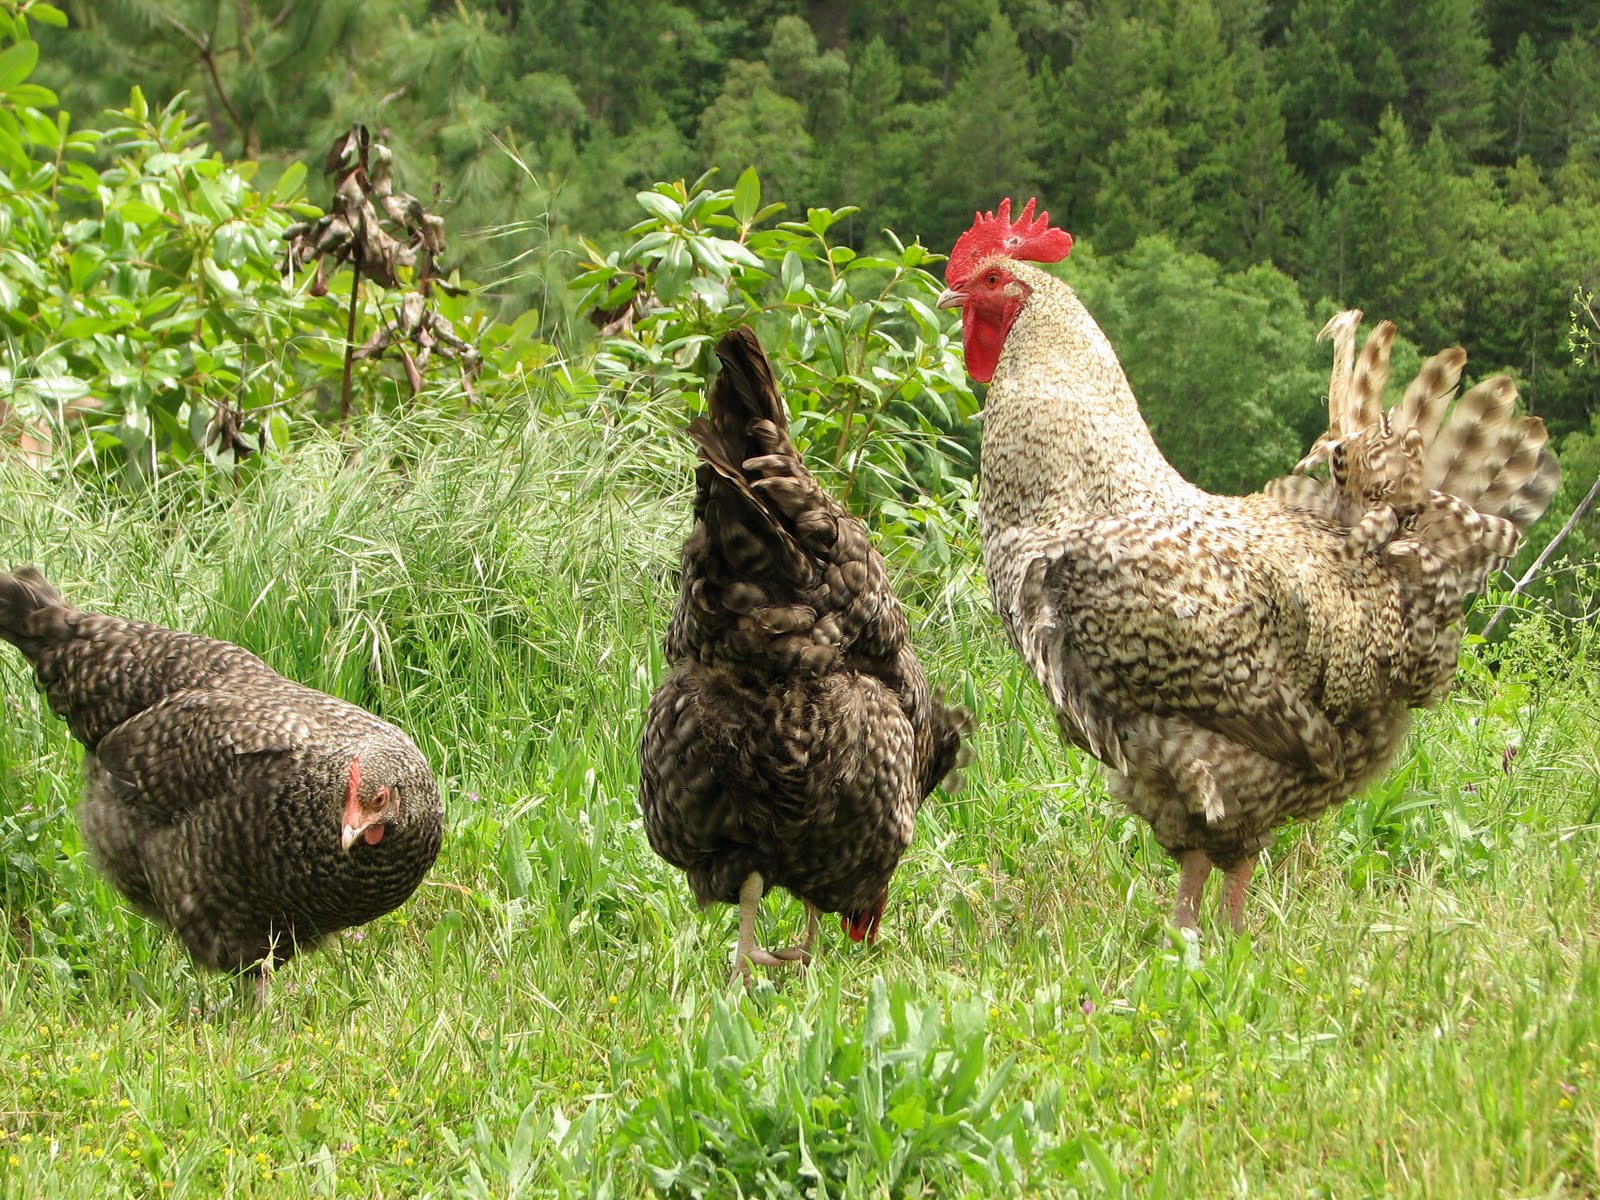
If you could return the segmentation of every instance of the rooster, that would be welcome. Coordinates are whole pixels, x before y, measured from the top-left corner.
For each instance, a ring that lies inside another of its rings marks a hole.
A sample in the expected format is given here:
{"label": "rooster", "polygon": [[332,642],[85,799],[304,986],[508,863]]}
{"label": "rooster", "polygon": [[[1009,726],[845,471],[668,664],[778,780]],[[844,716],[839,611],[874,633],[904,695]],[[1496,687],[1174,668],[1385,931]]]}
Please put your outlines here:
{"label": "rooster", "polygon": [[[886,904],[888,883],[911,837],[922,801],[956,764],[968,716],[935,697],[909,641],[908,623],[864,526],[818,487],[788,438],[786,412],[766,357],[754,333],[745,326],[724,336],[715,350],[723,366],[707,399],[711,417],[694,419],[687,430],[699,450],[694,527],[683,548],[680,596],[664,644],[673,668],[651,698],[640,746],[640,802],[648,838],[658,854],[684,871],[699,903],[738,903],[741,918],[731,981],[751,979],[751,966],[807,962],[821,912],[839,913],[850,939],[875,941]],[[773,953],[757,947],[753,929],[762,897],[781,885],[804,902],[808,925],[802,943]]]}
{"label": "rooster", "polygon": [[0,638],[20,649],[51,707],[85,748],[85,795],[75,812],[86,843],[103,874],[138,908],[174,929],[195,960],[210,968],[239,973],[249,995],[265,1002],[268,971],[329,933],[373,920],[407,900],[434,861],[441,845],[442,811],[435,779],[420,751],[400,729],[345,701],[294,683],[239,646],[145,623],[76,609],[33,567],[0,574]]}
{"label": "rooster", "polygon": [[[1073,241],[1030,202],[1013,223],[1009,200],[975,220],[950,253],[941,305],[960,307],[968,371],[988,388],[983,420],[980,517],[991,598],[1011,641],[1053,702],[1062,737],[1106,765],[1114,794],[1146,822],[1181,869],[1172,922],[1194,933],[1206,877],[1220,867],[1228,920],[1240,932],[1250,872],[1276,826],[1313,817],[1349,797],[1393,761],[1413,708],[1429,706],[1447,690],[1457,662],[1464,602],[1516,548],[1555,490],[1559,472],[1538,418],[1512,416],[1516,390],[1503,376],[1481,382],[1450,405],[1466,358],[1459,348],[1430,357],[1395,407],[1382,406],[1394,326],[1379,325],[1356,360],[1357,311],[1339,315],[1324,332],[1336,340],[1329,429],[1293,474],[1250,496],[1214,496],[1183,479],[1160,454],[1111,345],[1070,288],[1033,264],[1064,259]],[[1326,462],[1330,479],[1309,473]]]}

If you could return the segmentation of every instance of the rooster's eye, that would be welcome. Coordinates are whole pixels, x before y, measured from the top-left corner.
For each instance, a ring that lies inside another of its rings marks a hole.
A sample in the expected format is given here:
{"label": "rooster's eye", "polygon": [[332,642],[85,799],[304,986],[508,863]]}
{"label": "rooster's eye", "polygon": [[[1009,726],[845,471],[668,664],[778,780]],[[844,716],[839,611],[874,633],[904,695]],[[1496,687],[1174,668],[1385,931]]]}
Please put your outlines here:
{"label": "rooster's eye", "polygon": [[987,279],[987,284],[992,287],[999,286],[1000,278],[997,272],[991,272]]}

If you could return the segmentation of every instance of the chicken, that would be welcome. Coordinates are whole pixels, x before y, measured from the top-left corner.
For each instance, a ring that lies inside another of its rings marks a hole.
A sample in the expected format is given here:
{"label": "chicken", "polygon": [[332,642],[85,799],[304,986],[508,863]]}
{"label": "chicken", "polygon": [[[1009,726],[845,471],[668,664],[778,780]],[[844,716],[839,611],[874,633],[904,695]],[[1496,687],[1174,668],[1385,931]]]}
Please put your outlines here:
{"label": "chicken", "polygon": [[0,575],[0,637],[22,651],[51,707],[85,748],[86,788],[75,815],[97,866],[136,907],[174,930],[196,962],[234,973],[264,1002],[268,971],[329,933],[373,920],[409,898],[437,856],[442,836],[442,810],[435,778],[418,749],[401,730],[353,705],[290,681],[238,646],[145,623],[77,610],[33,567]]}
{"label": "chicken", "polygon": [[[747,326],[724,336],[715,350],[723,366],[709,395],[710,419],[696,418],[687,430],[699,450],[693,529],[683,548],[680,594],[664,644],[672,669],[652,696],[640,745],[640,805],[651,846],[685,872],[698,903],[738,903],[741,917],[732,980],[751,980],[750,966],[807,961],[821,912],[839,913],[850,939],[875,941],[886,903],[888,882],[909,842],[921,803],[956,764],[968,716],[933,696],[909,640],[908,623],[863,525],[820,489],[788,439],[786,412],[768,361],[754,333]],[[753,927],[763,895],[781,886],[803,900],[808,927],[802,944],[772,954],[756,946]]]}
{"label": "chicken", "polygon": [[1032,264],[1065,258],[1073,241],[1030,202],[1014,223],[1008,201],[976,221],[951,250],[941,304],[960,307],[968,370],[988,387],[983,423],[980,510],[985,563],[993,603],[1016,650],[1046,690],[1064,739],[1106,765],[1114,794],[1147,823],[1181,868],[1173,922],[1197,932],[1200,896],[1211,869],[1222,868],[1227,917],[1241,931],[1246,888],[1257,856],[1284,822],[1311,818],[1352,795],[1393,761],[1413,709],[1436,701],[1452,681],[1465,601],[1546,507],[1559,475],[1539,419],[1511,416],[1516,392],[1507,378],[1485,380],[1460,397],[1444,420],[1466,358],[1459,348],[1429,358],[1397,407],[1381,405],[1394,326],[1380,325],[1355,362],[1356,313],[1342,314],[1325,330],[1337,339],[1329,429],[1299,470],[1331,462],[1331,480],[1297,473],[1242,498],[1212,495],[1182,479],[1158,451],[1110,344],[1069,287]]}

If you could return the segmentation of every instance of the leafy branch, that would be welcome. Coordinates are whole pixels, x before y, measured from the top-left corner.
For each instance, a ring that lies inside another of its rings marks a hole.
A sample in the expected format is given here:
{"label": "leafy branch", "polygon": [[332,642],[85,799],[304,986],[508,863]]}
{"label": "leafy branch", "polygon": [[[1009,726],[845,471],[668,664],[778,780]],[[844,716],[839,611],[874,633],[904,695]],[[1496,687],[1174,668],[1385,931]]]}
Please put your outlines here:
{"label": "leafy branch", "polygon": [[693,183],[661,183],[636,197],[646,216],[628,230],[625,248],[607,251],[584,241],[587,256],[573,285],[587,289],[582,305],[602,333],[595,369],[602,381],[628,388],[642,376],[657,390],[695,392],[713,368],[712,345],[737,323],[753,322],[787,382],[795,436],[821,469],[834,474],[846,503],[859,492],[881,519],[916,523],[909,500],[959,489],[973,468],[969,420],[978,408],[945,322],[932,304],[941,286],[927,268],[938,259],[917,241],[906,245],[886,230],[884,255],[863,254],[832,241],[832,229],[857,209],[808,208],[805,219],[774,222],[785,206],[762,203],[759,175],[748,168],[731,189],[712,188],[709,174]]}

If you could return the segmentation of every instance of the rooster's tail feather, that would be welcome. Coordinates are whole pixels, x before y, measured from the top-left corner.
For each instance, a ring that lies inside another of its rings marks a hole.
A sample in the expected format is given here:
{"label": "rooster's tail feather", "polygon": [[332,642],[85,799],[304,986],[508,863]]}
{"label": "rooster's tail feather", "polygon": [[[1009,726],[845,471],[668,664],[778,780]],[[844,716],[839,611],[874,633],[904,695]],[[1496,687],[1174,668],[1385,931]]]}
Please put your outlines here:
{"label": "rooster's tail feather", "polygon": [[[1296,475],[1271,482],[1265,491],[1287,505],[1315,513],[1350,529],[1352,544],[1361,551],[1380,551],[1405,572],[1428,577],[1459,598],[1481,589],[1487,572],[1516,552],[1523,533],[1546,508],[1560,476],[1543,423],[1537,416],[1515,416],[1516,387],[1504,375],[1485,380],[1455,398],[1467,355],[1457,346],[1427,359],[1397,405],[1386,409],[1382,403],[1396,327],[1388,321],[1377,325],[1358,357],[1354,351],[1361,312],[1351,309],[1332,318],[1321,334],[1334,340],[1335,355],[1329,390],[1330,427],[1296,468]],[[1306,474],[1326,461],[1332,478],[1325,482]]]}

